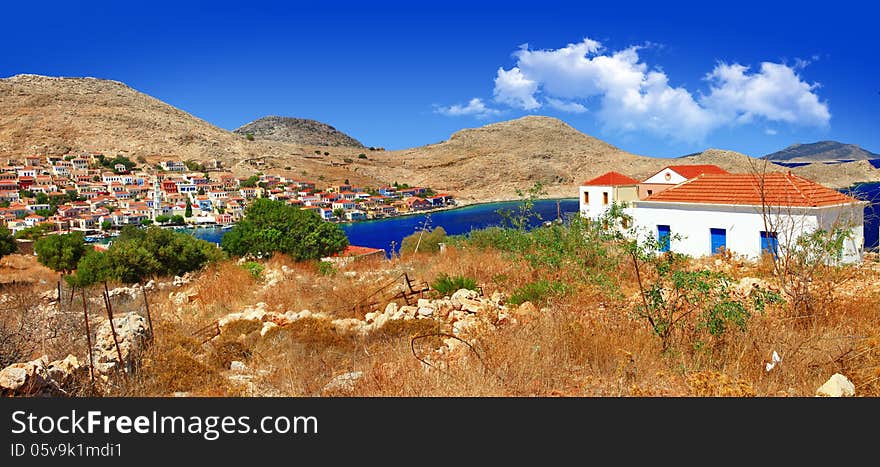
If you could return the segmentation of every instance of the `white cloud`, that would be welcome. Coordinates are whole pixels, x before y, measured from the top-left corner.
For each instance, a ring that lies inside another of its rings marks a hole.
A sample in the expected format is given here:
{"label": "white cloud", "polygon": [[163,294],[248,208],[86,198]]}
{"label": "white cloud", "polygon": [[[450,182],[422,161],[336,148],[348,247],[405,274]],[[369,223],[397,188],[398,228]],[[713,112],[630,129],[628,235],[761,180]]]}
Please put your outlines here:
{"label": "white cloud", "polygon": [[567,112],[576,113],[582,113],[587,112],[587,108],[583,105],[579,103],[571,101],[566,101],[548,97],[546,100],[548,105],[558,110]]}
{"label": "white cloud", "polygon": [[526,110],[532,110],[541,107],[541,104],[535,99],[534,95],[537,90],[538,83],[534,81],[525,78],[518,68],[515,67],[508,71],[499,68],[495,80],[495,87],[494,91],[495,101]]}
{"label": "white cloud", "polygon": [[778,131],[774,129],[770,128],[766,128],[764,131],[765,134],[772,136],[774,136],[778,134]]}
{"label": "white cloud", "polygon": [[457,104],[445,107],[441,106],[437,106],[435,109],[435,113],[439,113],[448,116],[475,116],[478,118],[486,118],[493,115],[497,115],[501,113],[499,110],[487,107],[481,98],[473,98],[465,105]]}
{"label": "white cloud", "polygon": [[559,110],[578,113],[586,112],[587,106],[597,109],[594,113],[607,130],[623,132],[646,131],[659,136],[694,142],[702,140],[709,133],[720,126],[745,124],[760,120],[801,125],[827,125],[830,119],[827,103],[820,101],[816,91],[818,85],[804,82],[796,71],[808,65],[808,61],[799,61],[792,67],[782,64],[763,62],[757,72],[750,72],[747,66],[719,63],[704,79],[710,84],[708,94],[699,93],[697,97],[686,88],[670,85],[668,74],[656,67],[651,68],[639,57],[639,51],[648,46],[633,46],[617,51],[608,51],[597,41],[585,37],[581,42],[550,50],[531,50],[525,44],[512,54],[517,63],[509,69],[499,68],[495,76],[493,95],[495,102],[515,108],[531,111],[546,105]]}
{"label": "white cloud", "polygon": [[821,102],[814,92],[818,85],[805,83],[794,70],[786,65],[767,62],[762,62],[759,72],[748,74],[749,68],[739,64],[718,64],[712,72],[706,75],[706,79],[712,83],[711,93],[702,99],[702,103],[724,119],[745,123],[751,122],[756,116],[771,121],[779,121],[794,124],[822,126],[827,125],[831,117],[827,103]]}

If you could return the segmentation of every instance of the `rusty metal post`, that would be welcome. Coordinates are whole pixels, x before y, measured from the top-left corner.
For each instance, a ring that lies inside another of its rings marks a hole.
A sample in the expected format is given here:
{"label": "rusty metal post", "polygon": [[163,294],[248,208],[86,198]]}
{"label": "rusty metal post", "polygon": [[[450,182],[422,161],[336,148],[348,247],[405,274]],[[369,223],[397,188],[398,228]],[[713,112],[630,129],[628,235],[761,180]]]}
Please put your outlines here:
{"label": "rusty metal post", "polygon": [[124,368],[124,363],[119,345],[118,339],[113,321],[112,305],[110,300],[109,291],[106,281],[104,283],[104,295],[105,304],[108,315],[110,327],[118,357],[119,364],[122,369],[124,378],[127,379],[127,375],[126,368]]}
{"label": "rusty metal post", "polygon": [[91,339],[91,334],[89,321],[88,312],[87,298],[85,292],[85,288],[81,288],[81,293],[83,304],[84,317],[86,329],[86,333],[88,348],[89,361],[90,367],[89,365],[90,380],[93,387],[94,385],[94,366],[93,351]]}

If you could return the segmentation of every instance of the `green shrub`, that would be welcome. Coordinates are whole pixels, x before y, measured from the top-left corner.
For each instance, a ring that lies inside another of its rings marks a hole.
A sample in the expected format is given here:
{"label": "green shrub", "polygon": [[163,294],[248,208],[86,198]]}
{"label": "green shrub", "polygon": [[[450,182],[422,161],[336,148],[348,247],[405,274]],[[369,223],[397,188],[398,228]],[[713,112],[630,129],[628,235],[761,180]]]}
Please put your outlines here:
{"label": "green shrub", "polygon": [[561,282],[542,280],[530,283],[515,289],[508,300],[508,304],[518,305],[527,301],[534,303],[542,303],[553,297],[563,295],[569,292],[570,286]]}
{"label": "green shrub", "polygon": [[260,263],[253,261],[248,261],[241,266],[248,271],[255,279],[260,279],[261,275],[264,270],[264,266]]}
{"label": "green shrub", "polygon": [[287,205],[283,202],[260,198],[247,208],[244,219],[238,222],[221,240],[221,245],[224,250],[233,255],[243,256],[249,253],[261,257],[270,256],[276,252],[285,253],[297,261],[321,258],[343,250],[348,244],[348,240],[343,230],[336,224],[323,221],[316,213]]}
{"label": "green shrub", "polygon": [[337,273],[337,269],[335,268],[333,264],[327,261],[318,261],[317,265],[317,269],[319,274],[325,276],[333,276]]}
{"label": "green shrub", "polygon": [[441,273],[431,285],[431,289],[436,292],[439,296],[448,296],[460,289],[477,290],[477,283],[475,279],[468,277],[460,276],[451,277],[445,273]]}
{"label": "green shrub", "polygon": [[424,252],[435,252],[439,251],[439,244],[445,242],[447,238],[446,230],[439,226],[431,230],[419,231],[402,239],[400,251],[401,254],[412,253],[417,251]]}

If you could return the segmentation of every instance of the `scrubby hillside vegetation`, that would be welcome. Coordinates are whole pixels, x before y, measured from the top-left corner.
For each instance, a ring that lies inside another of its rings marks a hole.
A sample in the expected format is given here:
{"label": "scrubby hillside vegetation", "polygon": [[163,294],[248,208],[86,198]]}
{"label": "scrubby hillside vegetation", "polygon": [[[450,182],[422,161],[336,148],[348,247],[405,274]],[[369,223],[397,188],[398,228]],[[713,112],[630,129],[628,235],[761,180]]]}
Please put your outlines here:
{"label": "scrubby hillside vegetation", "polygon": [[[579,221],[525,231],[523,218],[532,215],[527,199],[522,210],[508,213],[506,225],[451,238],[433,231],[427,246],[392,257],[355,261],[295,260],[282,253],[211,258],[205,267],[175,278],[160,274],[141,288],[109,278],[109,297],[116,316],[146,317],[143,294],[148,298],[152,327],[131,317],[115,326],[127,364],[103,370],[94,385],[88,380],[85,331],[82,326],[82,290],[89,301],[94,339],[106,349],[104,361],[116,354],[99,297],[102,287],[89,286],[56,302],[51,282],[3,288],[7,334],[15,310],[37,310],[45,316],[65,316],[70,328],[31,327],[32,341],[48,343],[31,348],[27,360],[46,354],[46,359],[18,365],[25,380],[17,389],[8,389],[11,378],[0,377],[8,395],[55,393],[130,396],[215,395],[282,396],[813,396],[821,386],[824,393],[880,396],[880,264],[874,254],[858,265],[830,266],[809,255],[780,269],[770,255],[756,263],[725,255],[699,260],[657,252],[658,245],[631,243],[604,224]],[[52,373],[68,379],[51,387]],[[72,337],[51,339],[46,332]],[[612,216],[607,219],[611,225],[624,219]],[[78,360],[62,359],[68,351]]]}

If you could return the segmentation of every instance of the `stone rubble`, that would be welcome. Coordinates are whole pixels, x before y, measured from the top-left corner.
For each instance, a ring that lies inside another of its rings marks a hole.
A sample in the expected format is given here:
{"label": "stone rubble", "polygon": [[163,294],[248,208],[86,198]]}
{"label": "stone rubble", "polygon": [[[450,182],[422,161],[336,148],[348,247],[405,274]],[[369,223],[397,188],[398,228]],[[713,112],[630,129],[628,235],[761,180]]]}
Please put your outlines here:
{"label": "stone rubble", "polygon": [[15,363],[5,368],[0,371],[0,393],[4,396],[58,396],[69,395],[65,389],[71,385],[80,377],[88,372],[87,365],[82,365],[75,356],[69,355],[63,359],[50,362],[45,355],[37,359],[22,363]]}
{"label": "stone rubble", "polygon": [[[383,310],[375,310],[365,314],[364,319],[350,318],[334,318],[326,313],[307,310],[280,312],[267,310],[267,305],[261,302],[237,312],[228,314],[217,321],[221,332],[214,339],[234,339],[248,346],[269,335],[273,330],[287,326],[303,319],[313,319],[328,322],[335,332],[346,336],[365,337],[394,321],[433,320],[459,338],[472,343],[477,336],[501,326],[523,324],[535,318],[547,309],[540,310],[529,302],[508,308],[504,294],[496,292],[490,297],[484,297],[472,290],[460,289],[448,297],[432,299],[420,298],[415,305],[402,305],[395,302],[388,303]],[[429,361],[446,360],[467,351],[467,346],[457,339],[446,338],[443,345],[422,357]]]}
{"label": "stone rubble", "polygon": [[839,373],[835,373],[822,386],[817,389],[816,394],[817,397],[851,397],[855,396],[855,386],[847,377]]}

